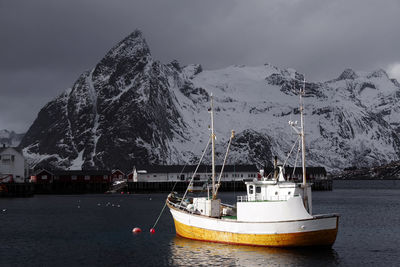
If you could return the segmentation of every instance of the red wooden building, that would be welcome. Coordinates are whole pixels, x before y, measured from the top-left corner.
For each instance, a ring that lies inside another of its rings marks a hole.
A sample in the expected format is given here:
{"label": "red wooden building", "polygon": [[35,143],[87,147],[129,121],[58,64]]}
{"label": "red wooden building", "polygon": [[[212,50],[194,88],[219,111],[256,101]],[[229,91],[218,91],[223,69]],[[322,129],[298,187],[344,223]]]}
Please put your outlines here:
{"label": "red wooden building", "polygon": [[112,170],[111,177],[111,181],[113,182],[119,180],[125,180],[126,178],[126,177],[125,173],[118,169],[114,169],[116,170]]}
{"label": "red wooden building", "polygon": [[51,171],[43,169],[36,172],[35,175],[31,176],[31,182],[38,183],[68,182],[92,183],[111,182],[111,172],[106,170],[55,170]]}
{"label": "red wooden building", "polygon": [[34,183],[45,184],[52,183],[54,174],[52,172],[45,169],[42,169],[37,171],[36,170],[35,174],[30,177],[30,181]]}

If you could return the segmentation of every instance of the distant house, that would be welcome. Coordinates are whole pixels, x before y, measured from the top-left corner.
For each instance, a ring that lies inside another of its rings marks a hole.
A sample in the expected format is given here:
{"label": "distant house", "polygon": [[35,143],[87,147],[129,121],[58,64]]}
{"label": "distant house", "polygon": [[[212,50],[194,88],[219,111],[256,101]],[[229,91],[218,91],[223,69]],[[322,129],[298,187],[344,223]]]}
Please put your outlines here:
{"label": "distant house", "polygon": [[50,183],[54,182],[53,181],[54,174],[51,172],[45,169],[42,169],[37,171],[30,177],[30,181],[34,183],[45,184]]}
{"label": "distant house", "polygon": [[130,182],[137,182],[137,172],[135,167],[134,167],[132,172],[131,170],[131,172],[127,174],[127,181]]}
{"label": "distant house", "polygon": [[20,148],[10,147],[6,147],[4,144],[0,149],[0,183],[6,183],[15,182],[20,183],[24,182],[26,177],[28,176],[28,166],[26,161]]}
{"label": "distant house", "polygon": [[118,169],[114,169],[116,170],[112,170],[111,175],[111,181],[114,182],[114,181],[126,179],[125,174],[125,173]]}
{"label": "distant house", "polygon": [[[128,181],[147,182],[183,181],[189,181],[192,177],[196,169],[197,165],[150,165],[152,166],[136,167],[133,172],[128,174]],[[250,178],[256,178],[258,170],[255,165],[225,165],[223,173],[221,177],[221,181],[237,181]],[[200,165],[196,174],[194,180],[206,181],[211,178],[211,174],[212,170],[210,165]],[[217,164],[216,169],[216,179],[220,178],[219,177],[222,166]]]}

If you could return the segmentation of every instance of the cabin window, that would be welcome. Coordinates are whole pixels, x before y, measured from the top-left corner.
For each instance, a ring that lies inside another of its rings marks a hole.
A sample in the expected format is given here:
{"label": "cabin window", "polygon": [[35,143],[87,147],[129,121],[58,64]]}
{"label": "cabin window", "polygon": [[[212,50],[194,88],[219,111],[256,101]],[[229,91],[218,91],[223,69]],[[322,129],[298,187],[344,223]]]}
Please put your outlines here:
{"label": "cabin window", "polygon": [[47,175],[43,175],[42,178],[42,180],[47,180]]}
{"label": "cabin window", "polygon": [[194,178],[194,180],[200,180],[200,175],[196,175]]}
{"label": "cabin window", "polygon": [[241,174],[241,178],[243,178],[243,174]]}
{"label": "cabin window", "polygon": [[118,176],[119,179],[122,179],[123,177],[122,173],[121,175],[120,173]]}
{"label": "cabin window", "polygon": [[252,188],[255,186],[251,185],[249,188],[249,194],[253,194],[254,189]]}
{"label": "cabin window", "polygon": [[180,177],[181,180],[185,180],[185,175],[183,173]]}
{"label": "cabin window", "polygon": [[275,192],[275,195],[278,195],[278,192]]}
{"label": "cabin window", "polygon": [[157,175],[153,175],[153,177],[157,177]]}
{"label": "cabin window", "polygon": [[256,193],[261,193],[261,187],[257,186],[256,189]]}
{"label": "cabin window", "polygon": [[84,179],[86,180],[90,180],[90,176],[89,175],[85,175]]}
{"label": "cabin window", "polygon": [[107,175],[104,175],[103,177],[105,180],[108,179]]}

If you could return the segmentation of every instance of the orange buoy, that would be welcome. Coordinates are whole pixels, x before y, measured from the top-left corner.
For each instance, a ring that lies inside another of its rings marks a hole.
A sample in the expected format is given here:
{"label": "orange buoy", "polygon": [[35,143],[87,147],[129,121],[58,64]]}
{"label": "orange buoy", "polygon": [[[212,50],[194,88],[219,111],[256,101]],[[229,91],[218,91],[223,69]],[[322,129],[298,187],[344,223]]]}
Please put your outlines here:
{"label": "orange buoy", "polygon": [[131,231],[134,233],[140,233],[141,231],[142,230],[138,227],[136,227]]}
{"label": "orange buoy", "polygon": [[150,231],[151,234],[154,234],[155,233],[155,229],[153,228],[151,228]]}

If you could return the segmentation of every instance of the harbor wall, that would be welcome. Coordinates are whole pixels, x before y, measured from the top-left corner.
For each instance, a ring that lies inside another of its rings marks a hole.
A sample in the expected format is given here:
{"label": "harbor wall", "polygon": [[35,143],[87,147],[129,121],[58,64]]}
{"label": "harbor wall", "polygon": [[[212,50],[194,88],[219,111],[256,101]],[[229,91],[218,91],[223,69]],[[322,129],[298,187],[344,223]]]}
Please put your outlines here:
{"label": "harbor wall", "polygon": [[[89,193],[98,194],[102,194],[112,190],[112,183],[108,182],[54,182],[50,183],[6,183],[0,184],[0,197],[27,197],[32,196],[35,194],[85,194]],[[117,192],[144,193],[169,192],[173,191],[180,192],[184,192],[188,186],[189,182],[187,181],[181,181],[175,182],[169,181],[171,182],[128,182],[125,187],[118,188]],[[244,182],[240,181],[223,181],[218,192],[228,192],[245,191],[246,189]],[[327,179],[325,180],[313,181],[312,190],[315,191],[332,191],[332,180]]]}

